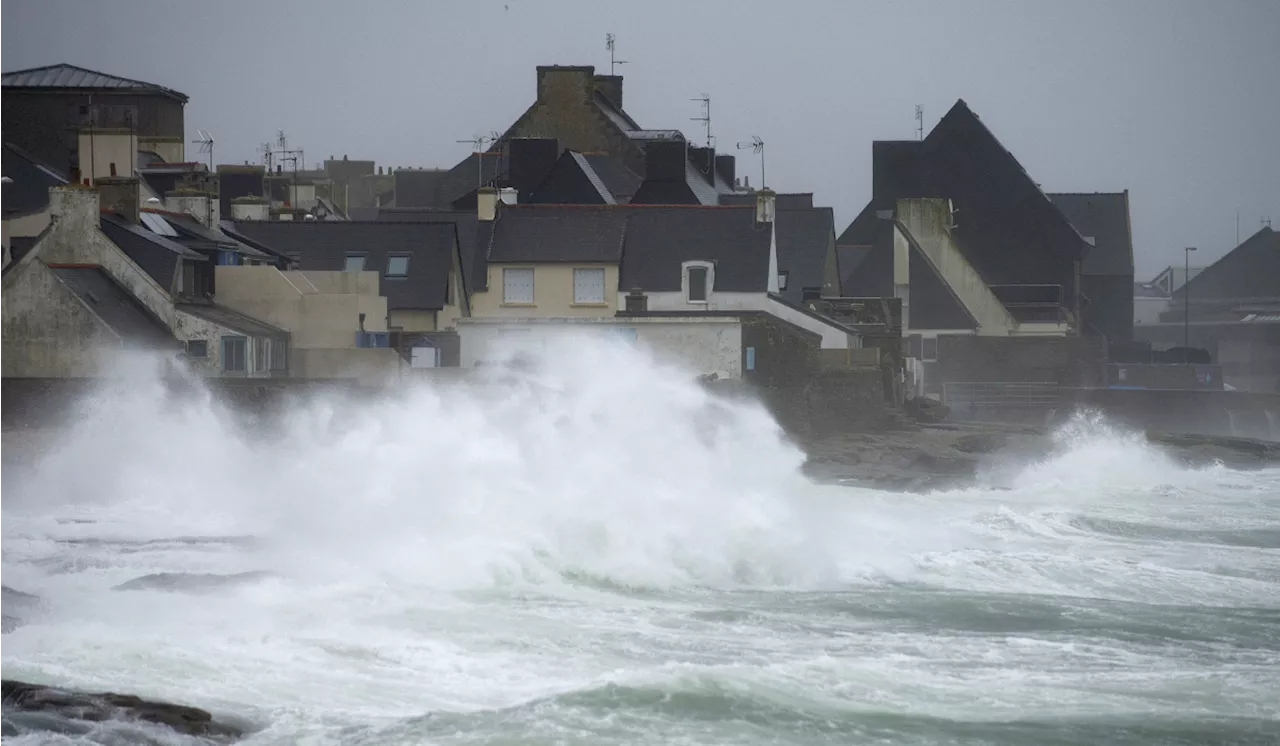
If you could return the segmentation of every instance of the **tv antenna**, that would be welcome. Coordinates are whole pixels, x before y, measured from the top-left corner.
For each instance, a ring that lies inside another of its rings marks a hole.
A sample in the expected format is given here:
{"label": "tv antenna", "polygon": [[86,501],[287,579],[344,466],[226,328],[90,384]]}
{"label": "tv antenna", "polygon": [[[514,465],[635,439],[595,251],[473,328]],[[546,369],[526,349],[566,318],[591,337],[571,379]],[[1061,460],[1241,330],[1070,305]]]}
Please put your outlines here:
{"label": "tv antenna", "polygon": [[1272,224],[1272,220],[1269,216],[1260,219],[1260,226],[1262,227],[1271,228]]}
{"label": "tv antenna", "polygon": [[198,152],[208,154],[210,172],[214,170],[213,151],[215,140],[213,136],[205,130],[197,129],[197,138],[191,142],[199,145]]}
{"label": "tv antenna", "polygon": [[738,142],[736,146],[739,150],[747,148],[751,149],[753,153],[760,155],[761,175],[760,185],[762,190],[766,186],[765,177],[765,161],[764,150],[765,142],[758,136],[752,136],[751,141],[742,142]]}
{"label": "tv antenna", "polygon": [[615,59],[616,45],[616,36],[612,33],[606,33],[606,48],[610,54],[610,75],[616,75],[616,65],[628,64],[628,61]]}
{"label": "tv antenna", "polygon": [[[484,183],[483,174],[483,155],[487,146],[496,143],[500,138],[498,131],[490,131],[487,135],[477,134],[470,139],[464,140],[457,140],[458,143],[466,143],[472,145],[477,159],[477,189],[482,188]],[[495,163],[495,179],[497,166]]]}
{"label": "tv antenna", "polygon": [[917,123],[917,128],[918,140],[923,140],[923,109],[921,105],[915,105],[915,112],[914,116]]}
{"label": "tv antenna", "polygon": [[690,121],[695,121],[702,122],[705,128],[706,143],[707,147],[712,147],[713,143],[712,127],[711,122],[711,100],[709,94],[703,93],[701,97],[690,99],[692,101],[701,102],[703,109],[703,115],[700,117],[693,117]]}

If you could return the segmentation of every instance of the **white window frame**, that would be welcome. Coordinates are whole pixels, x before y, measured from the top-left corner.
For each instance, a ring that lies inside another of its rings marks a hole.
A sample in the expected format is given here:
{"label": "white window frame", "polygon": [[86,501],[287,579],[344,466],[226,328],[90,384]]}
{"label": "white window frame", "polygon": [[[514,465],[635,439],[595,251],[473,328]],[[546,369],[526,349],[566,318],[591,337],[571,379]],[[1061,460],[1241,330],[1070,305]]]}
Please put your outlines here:
{"label": "white window frame", "polygon": [[[530,266],[523,267],[502,267],[502,281],[503,305],[510,306],[534,306],[536,301],[536,275],[535,268]],[[508,285],[507,278],[509,272],[527,272],[529,280],[529,291],[527,300],[519,299],[513,299],[508,296]]]}
{"label": "white window frame", "polygon": [[[681,272],[682,294],[687,304],[696,305],[705,305],[710,303],[715,288],[715,266],[713,262],[704,260],[695,260],[683,262]],[[691,298],[690,269],[706,269],[706,277],[705,298],[701,300],[695,300]]]}
{"label": "white window frame", "polygon": [[[573,269],[573,306],[607,306],[606,270],[602,267],[579,267]],[[579,296],[579,273],[590,273],[594,276],[598,272],[599,282],[599,290],[598,297],[584,298]]]}

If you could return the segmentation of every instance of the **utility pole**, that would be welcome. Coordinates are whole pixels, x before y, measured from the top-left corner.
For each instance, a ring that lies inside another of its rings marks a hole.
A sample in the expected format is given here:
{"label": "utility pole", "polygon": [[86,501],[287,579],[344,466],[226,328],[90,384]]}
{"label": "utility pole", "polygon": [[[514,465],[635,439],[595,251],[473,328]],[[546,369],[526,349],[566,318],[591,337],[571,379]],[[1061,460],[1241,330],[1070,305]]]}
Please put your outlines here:
{"label": "utility pole", "polygon": [[1190,253],[1197,250],[1196,247],[1186,247],[1184,251],[1184,283],[1182,287],[1184,294],[1184,364],[1189,363],[1189,352],[1190,348],[1189,341],[1190,305],[1190,290],[1189,259]]}

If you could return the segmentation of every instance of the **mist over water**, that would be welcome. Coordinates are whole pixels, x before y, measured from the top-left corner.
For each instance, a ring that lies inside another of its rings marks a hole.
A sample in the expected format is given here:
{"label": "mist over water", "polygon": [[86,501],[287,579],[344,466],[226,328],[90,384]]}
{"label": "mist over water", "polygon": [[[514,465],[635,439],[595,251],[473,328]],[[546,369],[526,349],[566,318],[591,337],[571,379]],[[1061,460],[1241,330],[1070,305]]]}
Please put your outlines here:
{"label": "mist over water", "polygon": [[[40,606],[3,640],[4,677],[165,699],[244,719],[256,729],[248,743],[847,743],[878,739],[896,743],[1273,742],[1280,730],[1280,472],[1183,468],[1139,437],[1081,417],[1058,433],[1055,454],[968,489],[912,495],[811,482],[799,472],[805,457],[759,405],[713,397],[688,372],[661,365],[626,345],[564,339],[539,354],[526,350],[475,378],[411,386],[382,397],[298,399],[280,419],[234,416],[198,388],[178,396],[160,379],[109,383],[38,462],[4,465],[4,585],[40,596]],[[83,742],[111,742],[106,727]]]}

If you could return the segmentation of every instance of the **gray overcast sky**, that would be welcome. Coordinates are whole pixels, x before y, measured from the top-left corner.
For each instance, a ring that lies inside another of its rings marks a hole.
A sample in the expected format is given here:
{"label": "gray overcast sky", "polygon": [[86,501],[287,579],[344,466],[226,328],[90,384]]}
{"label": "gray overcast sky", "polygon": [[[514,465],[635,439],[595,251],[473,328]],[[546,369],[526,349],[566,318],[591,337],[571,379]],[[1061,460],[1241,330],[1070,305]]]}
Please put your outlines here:
{"label": "gray overcast sky", "polygon": [[[539,64],[593,64],[606,69],[605,32],[618,35],[627,111],[647,128],[680,128],[692,139],[701,139],[696,95],[711,94],[714,133],[723,152],[755,133],[767,141],[769,185],[784,191],[815,191],[818,202],[834,206],[840,231],[869,198],[871,140],[914,138],[914,105],[924,106],[926,130],[960,97],[966,100],[1046,191],[1130,191],[1140,280],[1182,257],[1182,246],[1199,245],[1204,259],[1217,258],[1234,244],[1238,209],[1242,238],[1254,233],[1264,215],[1280,220],[1280,0],[851,0],[847,2],[701,2],[570,0],[477,0],[470,2],[175,0],[5,0],[2,21],[4,70],[66,62],[173,87],[188,94],[188,140],[198,126],[215,134],[217,162],[256,160],[258,146],[283,128],[311,163],[343,153],[392,166],[451,166],[470,149],[454,141],[507,126],[534,100],[534,67]],[[758,163],[744,150],[738,171],[758,178]]]}

